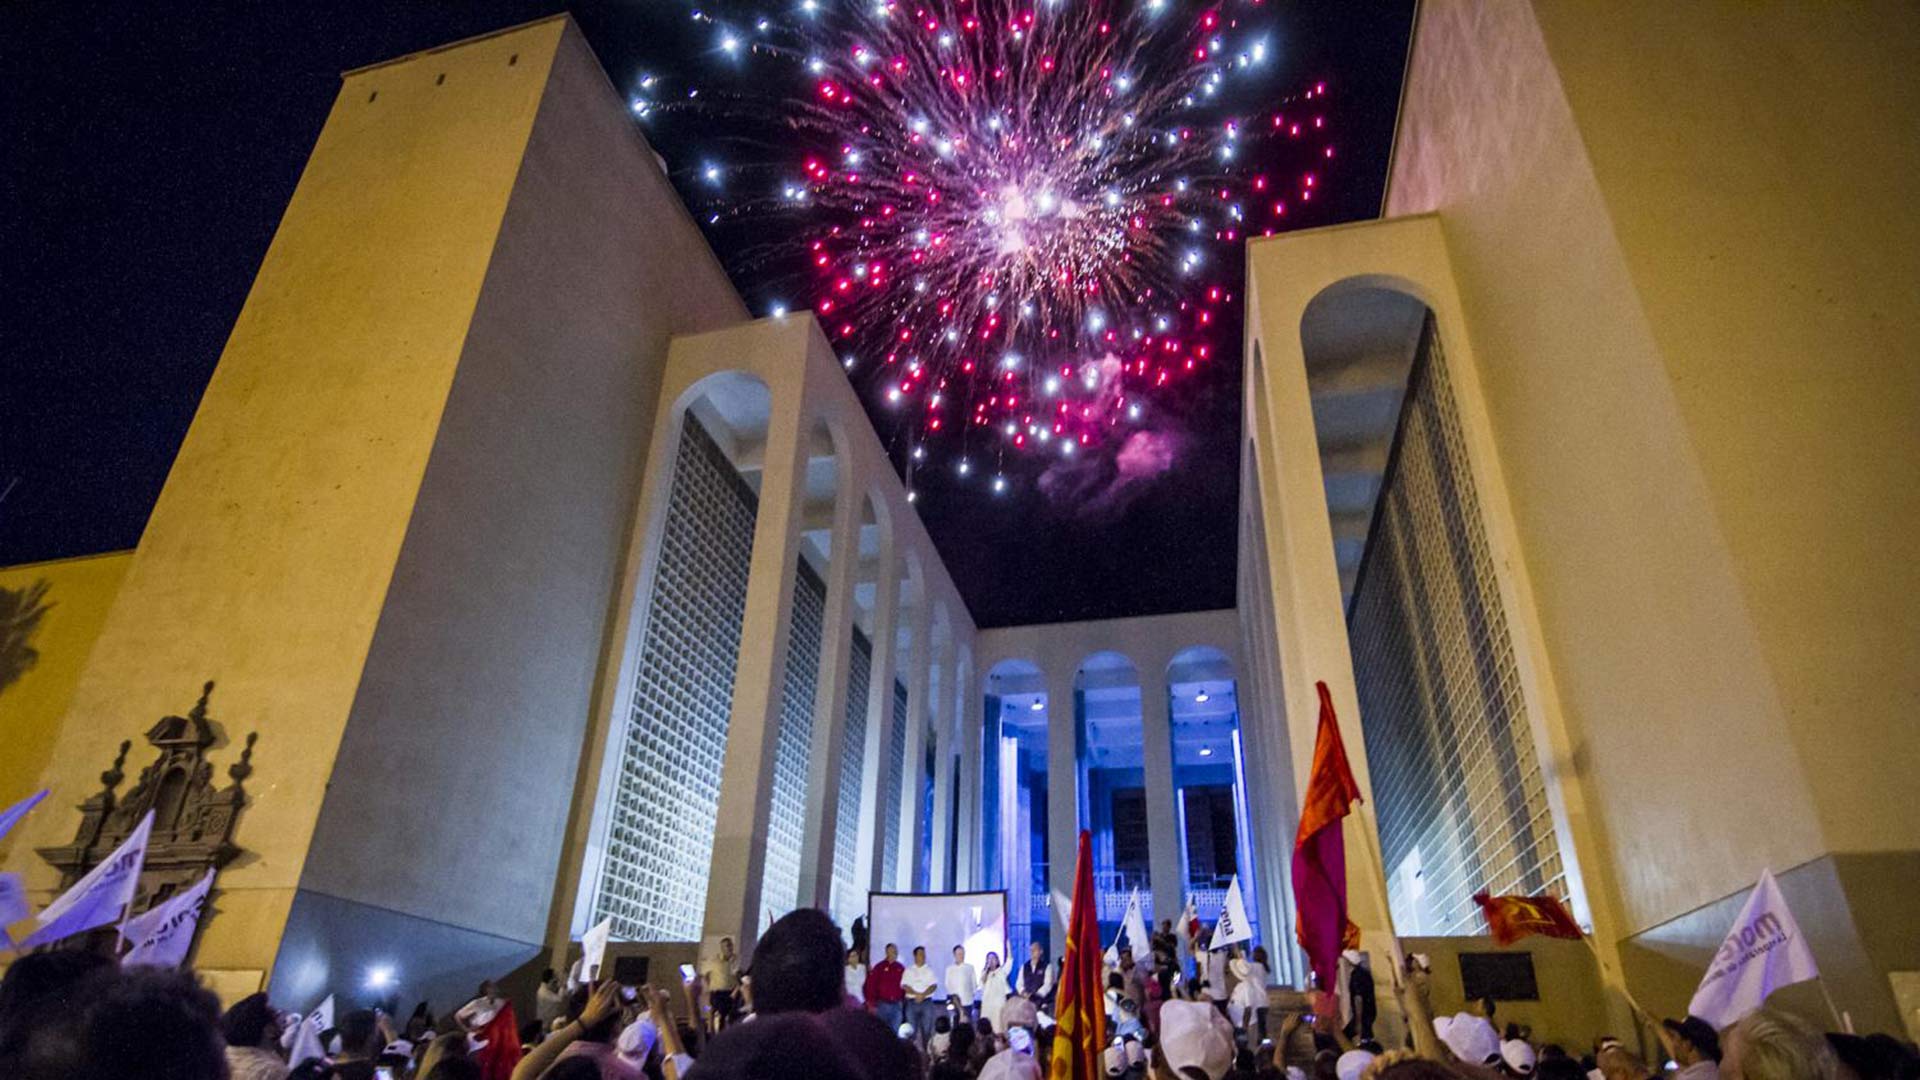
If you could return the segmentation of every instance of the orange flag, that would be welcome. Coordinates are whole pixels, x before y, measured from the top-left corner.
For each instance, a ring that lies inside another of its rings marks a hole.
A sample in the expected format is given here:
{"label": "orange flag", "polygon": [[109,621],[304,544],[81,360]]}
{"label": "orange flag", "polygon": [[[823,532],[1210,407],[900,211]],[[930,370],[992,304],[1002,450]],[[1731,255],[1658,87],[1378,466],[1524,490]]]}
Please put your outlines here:
{"label": "orange flag", "polygon": [[1103,962],[1097,918],[1097,902],[1094,890],[1090,832],[1081,830],[1066,944],[1057,992],[1057,1025],[1053,1045],[1050,1080],[1105,1080],[1103,1056],[1106,1044],[1104,995],[1102,985]]}
{"label": "orange flag", "polygon": [[1483,910],[1496,943],[1505,946],[1532,934],[1571,940],[1581,940],[1585,935],[1559,899],[1549,894],[1530,897],[1510,896],[1490,896],[1484,892],[1472,897]]}
{"label": "orange flag", "polygon": [[1334,988],[1340,951],[1348,939],[1358,935],[1348,918],[1343,820],[1361,795],[1348,763],[1327,685],[1318,681],[1320,713],[1312,763],[1291,865],[1296,911],[1296,934],[1323,991]]}

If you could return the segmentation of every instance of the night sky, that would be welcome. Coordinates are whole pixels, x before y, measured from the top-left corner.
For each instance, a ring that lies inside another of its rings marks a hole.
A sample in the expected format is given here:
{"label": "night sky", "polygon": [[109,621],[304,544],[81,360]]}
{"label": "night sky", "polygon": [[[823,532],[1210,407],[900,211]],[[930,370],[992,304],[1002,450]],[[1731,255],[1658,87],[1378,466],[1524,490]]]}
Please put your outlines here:
{"label": "night sky", "polygon": [[[133,547],[338,89],[339,72],[564,10],[572,11],[617,85],[630,86],[641,71],[703,79],[709,60],[680,0],[569,4],[508,1],[170,4],[37,2],[0,4],[0,375],[0,566]],[[1176,402],[1184,437],[1172,470],[1111,505],[1059,500],[1026,486],[996,498],[926,477],[919,509],[981,627],[1229,607],[1235,600],[1240,374],[1237,356],[1228,355]],[[1270,3],[1280,81],[1328,83],[1327,116],[1340,148],[1314,203],[1287,217],[1292,229],[1375,217],[1381,201],[1413,1]],[[689,198],[700,200],[694,160],[713,133],[682,117],[648,130]],[[764,310],[771,288],[762,267],[741,267],[732,233],[713,234],[755,312]],[[743,15],[757,7],[721,0],[708,8]]]}

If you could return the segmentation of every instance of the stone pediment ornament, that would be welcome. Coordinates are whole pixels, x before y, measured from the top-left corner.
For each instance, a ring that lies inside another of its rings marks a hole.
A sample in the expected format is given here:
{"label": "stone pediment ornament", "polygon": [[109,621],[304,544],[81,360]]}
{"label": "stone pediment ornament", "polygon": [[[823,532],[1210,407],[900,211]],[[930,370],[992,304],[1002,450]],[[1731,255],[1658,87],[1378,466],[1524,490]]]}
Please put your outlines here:
{"label": "stone pediment ornament", "polygon": [[238,759],[226,771],[232,782],[224,788],[214,787],[213,768],[205,753],[220,737],[208,716],[208,703],[215,682],[207,681],[195,706],[184,716],[165,716],[148,729],[144,739],[159,752],[156,759],[140,771],[131,789],[120,795],[115,791],[125,778],[124,768],[131,741],[123,741],[110,768],[101,775],[102,789],[80,804],[81,823],[72,843],[38,849],[38,854],[61,872],[60,889],[64,890],[127,838],[150,808],[155,815],[139,889],[129,914],[138,913],[197,882],[208,870],[224,867],[242,852],[231,841],[239,813],[247,801],[243,783],[252,771],[251,756],[258,732],[248,734]]}

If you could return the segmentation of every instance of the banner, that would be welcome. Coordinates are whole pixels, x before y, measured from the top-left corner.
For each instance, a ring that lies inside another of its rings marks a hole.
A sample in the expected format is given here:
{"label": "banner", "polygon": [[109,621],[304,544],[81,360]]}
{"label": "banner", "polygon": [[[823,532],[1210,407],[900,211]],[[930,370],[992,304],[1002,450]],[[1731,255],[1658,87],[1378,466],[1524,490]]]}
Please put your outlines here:
{"label": "banner", "polygon": [[1569,940],[1581,940],[1585,935],[1560,900],[1550,894],[1529,897],[1511,896],[1494,897],[1483,892],[1472,897],[1484,913],[1497,945],[1506,946],[1531,934]]}
{"label": "banner", "polygon": [[1769,869],[1764,871],[1713,959],[1690,1004],[1689,1013],[1707,1020],[1717,1029],[1724,1029],[1760,1007],[1775,989],[1820,976],[1810,949],[1781,895]]}
{"label": "banner", "polygon": [[153,811],[149,810],[129,837],[117,848],[36,917],[38,927],[22,944],[23,948],[49,943],[98,927],[118,922],[135,896],[153,821]]}
{"label": "banner", "polygon": [[1097,899],[1094,887],[1090,832],[1080,831],[1071,906],[1068,911],[1068,931],[1056,996],[1056,1026],[1049,1076],[1055,1080],[1105,1080],[1104,1054],[1107,1044],[1105,1022],[1104,983],[1098,942]]}
{"label": "banner", "polygon": [[292,1028],[288,1042],[288,1065],[290,1069],[295,1069],[308,1060],[325,1060],[326,1053],[321,1041],[322,1033],[334,1027],[334,997],[330,994],[315,1009]]}
{"label": "banner", "polygon": [[1118,968],[1120,964],[1119,950],[1123,942],[1133,952],[1137,962],[1144,963],[1148,961],[1151,948],[1151,942],[1145,925],[1139,893],[1137,887],[1132,890],[1116,937],[1105,953],[1105,958],[1108,968]]}
{"label": "banner", "polygon": [[0,812],[0,839],[4,839],[10,829],[48,795],[48,789],[43,790],[15,804]]}
{"label": "banner", "polygon": [[30,911],[23,882],[18,874],[7,872],[0,874],[0,947],[13,948],[13,941],[5,928],[11,924],[25,918]]}
{"label": "banner", "polygon": [[184,963],[214,877],[214,870],[210,869],[196,885],[124,924],[123,937],[134,945],[121,962],[123,968],[134,966],[177,967]]}
{"label": "banner", "polygon": [[1295,899],[1296,937],[1307,955],[1319,989],[1330,993],[1337,983],[1339,954],[1356,932],[1349,921],[1343,822],[1361,796],[1345,754],[1329,690],[1325,682],[1316,682],[1320,709],[1313,756],[1291,863],[1291,880]]}
{"label": "banner", "polygon": [[1215,951],[1229,946],[1235,943],[1252,939],[1251,927],[1236,873],[1231,880],[1220,917],[1216,923],[1214,933],[1208,947],[1209,951]]}
{"label": "banner", "polygon": [[590,983],[599,978],[606,948],[610,938],[611,928],[611,917],[607,917],[587,931],[581,939],[583,953],[581,982]]}

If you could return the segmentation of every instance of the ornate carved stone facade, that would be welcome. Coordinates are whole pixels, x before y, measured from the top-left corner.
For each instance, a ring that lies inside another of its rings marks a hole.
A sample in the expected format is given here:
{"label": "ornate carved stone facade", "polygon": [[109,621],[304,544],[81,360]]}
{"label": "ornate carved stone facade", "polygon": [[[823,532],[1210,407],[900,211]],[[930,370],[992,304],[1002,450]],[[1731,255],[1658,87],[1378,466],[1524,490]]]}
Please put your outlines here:
{"label": "ornate carved stone facade", "polygon": [[226,770],[233,783],[216,790],[206,751],[220,738],[208,716],[208,700],[215,683],[208,681],[196,705],[184,716],[164,716],[145,733],[146,741],[160,753],[124,795],[116,795],[131,741],[123,741],[111,767],[101,775],[103,788],[79,806],[83,819],[71,844],[38,849],[40,855],[62,872],[60,888],[65,889],[131,834],[149,808],[155,815],[139,889],[129,913],[137,913],[197,881],[210,868],[222,868],[242,852],[231,840],[238,814],[247,801],[243,785],[252,770],[250,758],[258,733],[248,734],[238,760]]}

